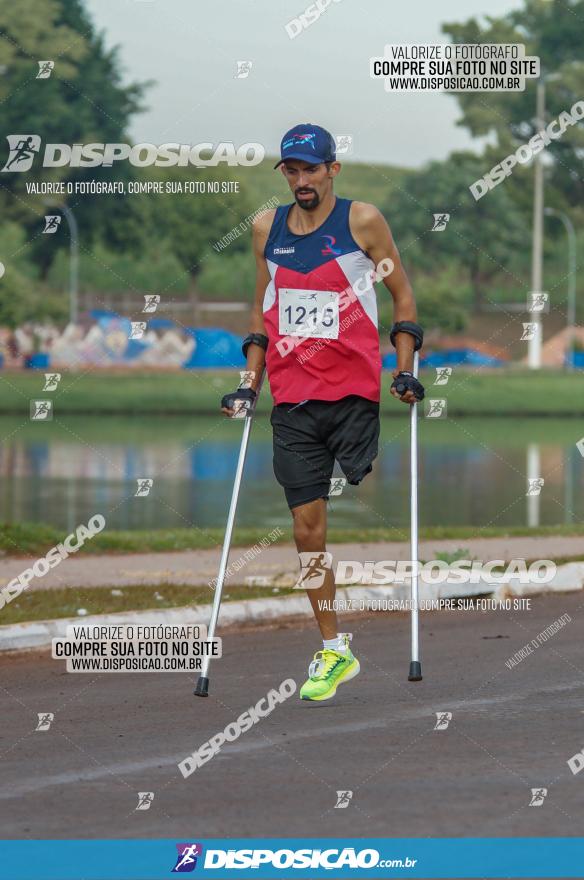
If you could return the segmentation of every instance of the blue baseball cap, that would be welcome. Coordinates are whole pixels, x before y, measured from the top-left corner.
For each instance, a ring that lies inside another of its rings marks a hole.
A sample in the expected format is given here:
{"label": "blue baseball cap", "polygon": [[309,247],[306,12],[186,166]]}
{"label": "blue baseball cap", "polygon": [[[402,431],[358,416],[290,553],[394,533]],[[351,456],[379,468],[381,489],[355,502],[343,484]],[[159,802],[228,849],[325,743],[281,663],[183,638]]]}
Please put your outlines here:
{"label": "blue baseball cap", "polygon": [[295,159],[315,165],[336,160],[336,146],[334,138],[327,130],[317,125],[307,124],[302,124],[293,127],[282,138],[280,151],[281,157],[274,167],[277,168],[288,159]]}

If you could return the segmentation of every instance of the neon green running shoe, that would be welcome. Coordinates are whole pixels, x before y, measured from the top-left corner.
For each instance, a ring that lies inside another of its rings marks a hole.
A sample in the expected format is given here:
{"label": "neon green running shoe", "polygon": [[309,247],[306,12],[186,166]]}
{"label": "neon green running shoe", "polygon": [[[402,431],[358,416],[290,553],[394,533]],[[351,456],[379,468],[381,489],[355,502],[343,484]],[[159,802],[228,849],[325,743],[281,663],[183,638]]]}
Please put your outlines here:
{"label": "neon green running shoe", "polygon": [[349,649],[347,640],[347,650],[343,652],[327,649],[316,652],[314,658],[309,667],[309,677],[300,690],[300,698],[304,700],[317,701],[322,701],[332,698],[335,694],[339,684],[350,680],[359,674],[360,668],[359,662]]}

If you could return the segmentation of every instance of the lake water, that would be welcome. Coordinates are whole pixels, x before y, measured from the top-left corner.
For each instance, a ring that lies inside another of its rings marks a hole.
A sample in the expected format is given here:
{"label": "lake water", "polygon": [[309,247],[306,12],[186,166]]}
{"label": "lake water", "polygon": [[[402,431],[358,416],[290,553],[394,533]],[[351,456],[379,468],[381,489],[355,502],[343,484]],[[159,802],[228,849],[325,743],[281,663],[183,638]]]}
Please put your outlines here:
{"label": "lake water", "polygon": [[[0,517],[3,522],[44,522],[68,531],[98,512],[104,515],[110,528],[127,529],[182,527],[204,528],[224,525],[238,453],[243,423],[212,417],[173,417],[91,418],[79,417],[60,418],[46,424],[3,417],[0,424],[0,470],[1,476]],[[457,419],[433,420],[420,418],[420,524],[489,526],[548,525],[582,521],[584,514],[584,459],[575,444],[584,436],[584,425],[577,419]],[[406,411],[403,416],[383,418],[380,452],[372,474],[358,487],[347,486],[341,496],[331,500],[329,523],[338,527],[384,527],[402,530],[407,527],[409,514],[409,425]],[[271,428],[266,414],[259,414],[254,422],[237,525],[273,527],[290,521],[282,490],[272,475]],[[528,477],[544,477],[540,496],[526,498]],[[154,481],[147,497],[135,497],[139,478]]]}

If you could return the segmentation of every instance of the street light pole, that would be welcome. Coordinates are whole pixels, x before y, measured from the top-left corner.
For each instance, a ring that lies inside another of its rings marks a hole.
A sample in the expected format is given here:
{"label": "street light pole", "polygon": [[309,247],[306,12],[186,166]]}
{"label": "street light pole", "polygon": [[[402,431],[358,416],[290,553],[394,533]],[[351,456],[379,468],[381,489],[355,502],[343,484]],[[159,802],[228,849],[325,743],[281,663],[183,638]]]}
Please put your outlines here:
{"label": "street light pole", "polygon": [[[534,187],[533,220],[532,260],[531,275],[531,294],[542,294],[543,259],[543,216],[544,194],[544,171],[541,153],[537,153],[534,158]],[[535,330],[528,342],[528,365],[530,369],[539,369],[541,365],[542,334],[541,312],[532,312],[532,321],[535,325]],[[537,132],[544,128],[545,122],[545,87],[543,77],[537,82],[536,117],[535,123]]]}
{"label": "street light pole", "polygon": [[60,210],[67,221],[69,227],[70,239],[69,291],[69,319],[71,324],[76,324],[78,319],[78,287],[79,265],[79,244],[78,225],[73,211],[64,203],[56,203],[47,198],[42,201],[46,206]]}
{"label": "street light pole", "polygon": [[69,288],[70,310],[70,323],[76,324],[78,319],[78,285],[79,263],[78,226],[76,219],[72,210],[65,203],[59,206],[67,220],[69,226],[70,236],[70,275]]}
{"label": "street light pole", "polygon": [[567,352],[568,366],[568,370],[574,370],[573,360],[574,334],[573,329],[576,322],[576,236],[574,226],[570,218],[566,213],[550,208],[545,208],[545,214],[557,217],[562,223],[566,229],[568,241],[568,290],[566,315],[568,332],[568,347]]}

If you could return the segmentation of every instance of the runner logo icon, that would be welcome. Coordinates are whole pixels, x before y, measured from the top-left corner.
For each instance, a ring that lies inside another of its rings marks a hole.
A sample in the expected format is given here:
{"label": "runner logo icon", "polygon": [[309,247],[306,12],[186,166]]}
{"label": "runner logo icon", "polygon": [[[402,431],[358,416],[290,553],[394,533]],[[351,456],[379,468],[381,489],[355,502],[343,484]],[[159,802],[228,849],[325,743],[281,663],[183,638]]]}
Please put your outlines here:
{"label": "runner logo icon", "polygon": [[180,843],[176,845],[178,853],[176,864],[172,870],[173,873],[181,873],[192,872],[195,868],[197,863],[198,857],[202,855],[202,845],[198,843]]}
{"label": "runner logo icon", "polygon": [[7,135],[10,152],[6,163],[2,169],[3,172],[18,171],[28,171],[31,167],[35,156],[39,151],[41,143],[41,138],[37,135]]}

